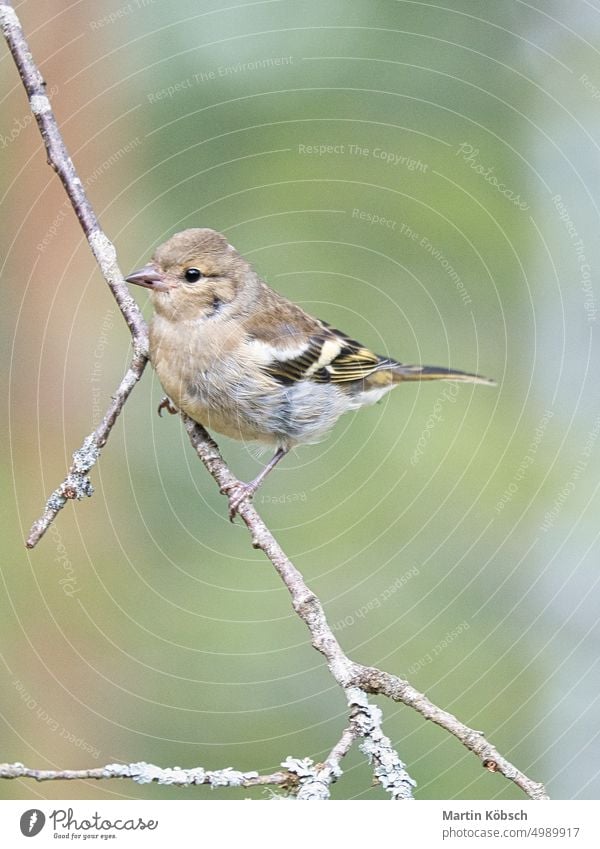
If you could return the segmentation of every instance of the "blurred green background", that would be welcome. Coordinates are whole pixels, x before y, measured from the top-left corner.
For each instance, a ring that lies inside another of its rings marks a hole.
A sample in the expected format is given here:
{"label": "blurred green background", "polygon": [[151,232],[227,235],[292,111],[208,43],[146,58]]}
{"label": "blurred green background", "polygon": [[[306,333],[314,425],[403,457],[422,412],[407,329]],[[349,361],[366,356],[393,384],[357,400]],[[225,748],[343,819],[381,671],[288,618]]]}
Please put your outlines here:
{"label": "blurred green background", "polygon": [[[223,231],[275,288],[384,355],[482,372],[499,380],[497,389],[442,384],[402,387],[377,406],[342,419],[329,439],[289,456],[260,491],[255,504],[322,601],[344,649],[355,659],[397,673],[491,739],[503,753],[560,798],[595,798],[599,794],[598,435],[600,428],[598,353],[600,134],[600,16],[592,4],[449,1],[443,6],[414,2],[268,0],[235,4],[139,0],[40,4],[27,1],[17,8],[47,82],[66,143],[125,273],[147,261],[154,247],[180,228],[203,225]],[[11,57],[2,50],[2,356],[6,365],[0,675],[1,759],[43,768],[83,768],[118,761],[271,771],[288,755],[323,759],[345,725],[345,703],[270,564],[250,547],[246,529],[228,524],[225,500],[194,456],[178,419],[155,416],[161,389],[150,369],[135,390],[93,474],[94,499],[67,508],[35,551],[25,552],[23,538],[120,380],[129,356],[129,335],[46,158]],[[457,741],[400,705],[378,700],[384,710],[384,727],[418,784],[417,798],[523,798],[515,786],[488,772]],[[265,798],[264,791],[173,789],[121,783],[1,783],[5,798]],[[386,798],[355,750],[333,792],[336,798]],[[226,460],[243,480],[255,474],[261,461],[256,449],[219,438]],[[133,294],[149,316],[146,293]]]}

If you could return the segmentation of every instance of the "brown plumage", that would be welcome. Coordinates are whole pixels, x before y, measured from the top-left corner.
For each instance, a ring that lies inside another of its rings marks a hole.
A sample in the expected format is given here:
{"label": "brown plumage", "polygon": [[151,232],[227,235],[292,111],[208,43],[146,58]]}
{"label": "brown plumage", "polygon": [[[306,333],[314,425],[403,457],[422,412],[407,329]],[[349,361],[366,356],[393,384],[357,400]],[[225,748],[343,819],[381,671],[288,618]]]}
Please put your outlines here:
{"label": "brown plumage", "polygon": [[242,440],[255,440],[276,446],[276,454],[258,477],[230,495],[230,516],[234,515],[243,499],[251,496],[271,469],[295,445],[314,442],[326,434],[344,412],[374,403],[401,381],[448,380],[494,384],[479,375],[438,367],[403,364],[379,355],[305,311],[270,288],[221,234],[209,229],[190,229],[176,234],[156,250],[151,262],[125,279],[150,289],[155,313],[150,326],[150,356],[164,390],[175,406],[198,422],[221,433]]}

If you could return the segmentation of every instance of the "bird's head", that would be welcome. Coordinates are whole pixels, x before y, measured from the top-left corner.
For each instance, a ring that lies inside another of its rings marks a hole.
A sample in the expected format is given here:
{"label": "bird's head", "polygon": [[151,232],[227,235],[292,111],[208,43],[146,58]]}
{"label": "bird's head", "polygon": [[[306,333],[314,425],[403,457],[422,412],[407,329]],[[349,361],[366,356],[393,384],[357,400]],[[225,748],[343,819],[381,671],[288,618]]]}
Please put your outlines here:
{"label": "bird's head", "polygon": [[225,236],[211,229],[195,228],[177,233],[156,249],[150,263],[124,278],[129,282],[148,288],[156,311],[170,318],[193,318],[213,314],[226,304],[232,303],[248,286],[254,276],[250,265],[228,242]]}

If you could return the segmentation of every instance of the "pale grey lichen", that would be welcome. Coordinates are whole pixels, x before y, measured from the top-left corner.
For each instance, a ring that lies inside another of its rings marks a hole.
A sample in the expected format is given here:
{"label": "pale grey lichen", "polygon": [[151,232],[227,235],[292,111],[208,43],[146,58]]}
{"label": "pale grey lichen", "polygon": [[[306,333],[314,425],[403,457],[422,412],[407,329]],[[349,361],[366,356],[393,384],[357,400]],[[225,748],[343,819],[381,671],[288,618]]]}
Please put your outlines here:
{"label": "pale grey lichen", "polygon": [[94,254],[102,270],[110,276],[115,273],[115,267],[117,260],[116,250],[113,244],[101,230],[97,229],[90,233],[88,240]]}
{"label": "pale grey lichen", "polygon": [[328,768],[334,780],[336,780],[342,776],[343,772],[338,762],[331,762],[331,760],[328,764]]}
{"label": "pale grey lichen", "polygon": [[[131,777],[131,770],[130,765],[114,763],[115,764],[109,764],[105,766],[104,771],[108,777]],[[136,764],[132,766],[142,766],[145,764]]]}
{"label": "pale grey lichen", "polygon": [[315,801],[328,800],[330,797],[330,782],[324,778],[308,779],[300,788],[296,798],[300,801]]}
{"label": "pale grey lichen", "polygon": [[346,689],[346,694],[349,706],[370,707],[366,693],[358,687],[350,687]]}
{"label": "pale grey lichen", "polygon": [[297,776],[300,780],[312,777],[316,777],[317,773],[314,763],[309,757],[301,759],[288,756],[280,765]]}
{"label": "pale grey lichen", "polygon": [[80,500],[86,497],[90,497],[94,494],[94,489],[88,477],[84,475],[72,473],[66,479],[63,485],[63,492],[68,499],[75,500]]}
{"label": "pale grey lichen", "polygon": [[412,788],[417,786],[416,781],[407,772],[404,764],[381,728],[382,713],[379,707],[370,704],[366,693],[357,687],[349,687],[346,692],[348,703],[352,709],[352,723],[362,740],[359,747],[373,766],[373,773],[383,788],[395,799],[413,799]]}
{"label": "pale grey lichen", "polygon": [[67,500],[65,496],[61,494],[60,490],[55,490],[48,499],[46,503],[46,510],[54,512],[59,512],[65,504]]}
{"label": "pale grey lichen", "polygon": [[96,464],[101,452],[92,434],[85,438],[81,448],[74,452],[73,457],[73,466],[76,473],[85,474]]}
{"label": "pale grey lichen", "polygon": [[416,786],[415,782],[406,770],[405,766],[392,746],[390,740],[383,733],[381,726],[382,712],[378,706],[369,704],[366,694],[357,688],[350,688],[347,692],[349,703],[353,709],[352,721],[362,741],[359,745],[360,750],[365,754],[372,765],[374,775],[384,789],[389,792],[393,799],[412,799],[412,788]]}
{"label": "pale grey lichen", "polygon": [[59,489],[54,491],[47,502],[47,509],[57,511],[63,507],[67,499],[74,500],[80,500],[85,497],[93,496],[94,488],[87,474],[97,461],[100,455],[100,450],[92,434],[85,439],[81,448],[74,452],[72,470]]}
{"label": "pale grey lichen", "polygon": [[212,789],[222,786],[229,786],[234,787],[239,786],[243,786],[247,779],[258,777],[258,772],[251,772],[243,773],[232,768],[225,768],[221,770],[208,772],[207,775],[209,783]]}
{"label": "pale grey lichen", "polygon": [[382,735],[381,739],[376,741],[367,737],[359,747],[373,765],[373,773],[383,788],[395,799],[412,799],[412,790],[417,784],[406,771],[405,766],[391,746],[390,741]]}
{"label": "pale grey lichen", "polygon": [[108,777],[130,777],[137,783],[144,784],[155,782],[162,785],[175,785],[180,786],[199,785],[208,783],[212,788],[228,786],[235,787],[244,785],[246,781],[258,777],[258,772],[249,772],[243,773],[232,768],[226,768],[214,771],[208,771],[201,767],[185,769],[178,766],[162,768],[145,762],[139,762],[130,764],[110,764],[105,767],[105,772]]}
{"label": "pale grey lichen", "polygon": [[302,801],[313,800],[327,800],[330,796],[330,784],[340,776],[342,772],[338,765],[327,764],[318,768],[310,758],[299,759],[288,756],[280,765],[298,777],[299,787],[295,798]]}
{"label": "pale grey lichen", "polygon": [[51,112],[51,106],[49,98],[44,95],[32,95],[30,99],[30,106],[34,115],[40,115],[46,112]]}

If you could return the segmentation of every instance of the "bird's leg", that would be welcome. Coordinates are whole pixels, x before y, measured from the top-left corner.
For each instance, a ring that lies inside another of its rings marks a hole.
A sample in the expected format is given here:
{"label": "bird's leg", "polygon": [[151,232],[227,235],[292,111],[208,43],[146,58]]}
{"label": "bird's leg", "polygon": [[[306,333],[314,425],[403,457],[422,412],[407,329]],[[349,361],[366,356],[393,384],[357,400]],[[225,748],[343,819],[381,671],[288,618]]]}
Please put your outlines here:
{"label": "bird's leg", "polygon": [[248,483],[238,483],[229,488],[223,488],[221,491],[228,496],[229,502],[229,515],[230,521],[233,521],[241,505],[244,500],[251,499],[269,473],[272,471],[279,462],[288,453],[289,448],[279,447],[271,459],[256,477],[255,479]]}
{"label": "bird's leg", "polygon": [[176,414],[179,412],[168,397],[169,396],[164,396],[161,400],[157,409],[159,417],[162,417],[162,410],[165,409],[172,415]]}

